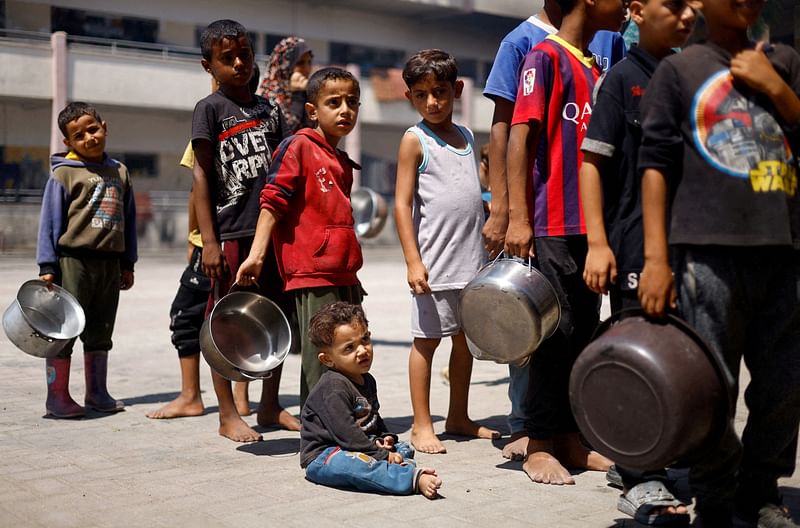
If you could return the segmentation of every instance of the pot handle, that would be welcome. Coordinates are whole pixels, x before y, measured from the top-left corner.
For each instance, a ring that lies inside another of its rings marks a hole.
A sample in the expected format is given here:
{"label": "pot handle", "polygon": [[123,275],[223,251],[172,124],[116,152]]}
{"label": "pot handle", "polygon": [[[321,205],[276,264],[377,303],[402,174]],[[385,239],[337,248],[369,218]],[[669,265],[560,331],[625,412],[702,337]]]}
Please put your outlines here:
{"label": "pot handle", "polygon": [[[521,257],[507,256],[505,250],[501,250],[498,254],[492,261],[485,264],[481,267],[479,271],[482,271],[487,268],[495,264],[499,260],[504,257],[510,260],[513,260],[521,262],[525,262]],[[535,257],[531,257],[530,254],[527,258],[527,264],[529,269],[529,273],[532,273],[533,263]]]}
{"label": "pot handle", "polygon": [[265,380],[272,377],[272,373],[273,372],[269,371],[266,376],[261,377],[257,376],[253,376],[245,372],[240,369],[236,369],[239,373],[241,375],[244,377],[254,381],[261,380]]}

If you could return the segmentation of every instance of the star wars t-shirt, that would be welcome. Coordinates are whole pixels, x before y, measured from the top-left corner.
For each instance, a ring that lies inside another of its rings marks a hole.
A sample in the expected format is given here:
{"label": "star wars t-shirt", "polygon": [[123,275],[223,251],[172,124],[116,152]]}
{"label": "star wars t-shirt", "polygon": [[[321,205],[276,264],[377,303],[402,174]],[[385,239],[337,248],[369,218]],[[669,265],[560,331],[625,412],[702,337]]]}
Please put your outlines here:
{"label": "star wars t-shirt", "polygon": [[260,96],[255,96],[251,106],[241,106],[226,97],[220,90],[199,101],[194,110],[192,128],[192,141],[200,139],[210,141],[214,147],[215,175],[208,174],[212,204],[216,217],[216,225],[221,240],[253,236],[259,212],[259,194],[264,184],[274,151],[282,139],[287,128],[279,108]]}
{"label": "star wars t-shirt", "polygon": [[[797,190],[797,149],[800,144],[800,127],[796,124],[786,124],[765,95],[754,92],[732,78],[729,68],[731,57],[727,51],[711,43],[692,45],[679,54],[665,58],[657,68],[642,102],[643,139],[639,159],[639,169],[659,168],[667,175],[671,195],[670,244],[684,244],[738,246],[791,245],[800,250],[800,202]],[[773,66],[795,93],[800,94],[800,56],[790,48],[777,44],[764,50]]]}

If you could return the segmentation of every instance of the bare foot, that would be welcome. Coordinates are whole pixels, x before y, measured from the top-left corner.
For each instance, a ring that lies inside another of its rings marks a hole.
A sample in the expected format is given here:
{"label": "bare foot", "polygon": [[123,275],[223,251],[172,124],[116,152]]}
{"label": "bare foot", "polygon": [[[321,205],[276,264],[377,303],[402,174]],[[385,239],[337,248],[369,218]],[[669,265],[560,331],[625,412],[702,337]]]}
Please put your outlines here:
{"label": "bare foot", "polygon": [[550,453],[545,451],[537,451],[529,454],[527,459],[523,465],[523,469],[533,482],[555,485],[572,485],[576,483],[568,470]]}
{"label": "bare foot", "polygon": [[502,450],[502,455],[504,458],[517,461],[524,460],[527,453],[528,445],[528,437],[527,432],[523,431],[511,435],[511,437]]}
{"label": "bare foot", "polygon": [[[687,506],[683,504],[676,506],[667,506],[655,507],[649,514],[655,516],[666,515],[688,515],[689,513]],[[627,497],[629,489],[623,488],[623,496]]]}
{"label": "bare foot", "polygon": [[281,407],[269,408],[265,408],[265,406],[260,406],[257,412],[257,423],[261,426],[268,427],[277,425],[280,428],[291,431],[300,431],[300,421],[293,415]]}
{"label": "bare foot", "polygon": [[434,499],[438,497],[438,489],[442,486],[442,481],[438,476],[435,470],[428,468],[422,468],[420,472],[417,491],[428,499]]}
{"label": "bare foot", "polygon": [[410,437],[410,441],[413,447],[418,451],[430,454],[443,454],[447,452],[445,447],[434,433],[432,426],[424,428],[416,428],[412,425],[412,431]]}
{"label": "bare foot", "polygon": [[609,467],[614,463],[611,460],[593,450],[588,449],[581,441],[577,433],[568,433],[570,434],[560,435],[555,438],[554,443],[555,454],[562,463],[567,467],[575,469],[583,469],[597,471],[608,471]]}
{"label": "bare foot", "polygon": [[219,434],[236,442],[240,442],[244,443],[262,441],[262,435],[253,430],[245,421],[238,417],[235,419],[220,423]]}
{"label": "bare foot", "polygon": [[483,426],[469,419],[461,420],[457,420],[448,418],[445,424],[445,432],[449,434],[463,436],[486,439],[497,439],[501,436],[499,432]]}
{"label": "bare foot", "polygon": [[195,398],[186,397],[181,394],[172,401],[153,411],[146,413],[146,417],[153,419],[169,419],[183,417],[199,416],[204,414],[205,410],[201,397],[199,395]]}
{"label": "bare foot", "polygon": [[249,382],[234,382],[233,387],[233,395],[235,406],[239,416],[249,416],[252,412],[249,400]]}

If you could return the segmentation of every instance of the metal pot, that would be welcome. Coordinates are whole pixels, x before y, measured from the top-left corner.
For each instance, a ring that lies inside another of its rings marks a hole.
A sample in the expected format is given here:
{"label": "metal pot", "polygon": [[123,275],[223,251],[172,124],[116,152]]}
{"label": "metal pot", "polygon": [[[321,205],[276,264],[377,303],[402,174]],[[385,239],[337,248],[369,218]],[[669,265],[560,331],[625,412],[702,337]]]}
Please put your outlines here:
{"label": "metal pot", "polygon": [[350,198],[353,211],[354,224],[354,228],[357,235],[362,238],[372,238],[378,235],[384,226],[388,215],[388,208],[386,202],[383,197],[371,189],[366,187],[361,187],[351,192]]}
{"label": "metal pot", "polygon": [[662,320],[648,319],[640,310],[617,313],[599,327],[596,338],[581,352],[573,367],[569,387],[571,406],[580,430],[594,449],[622,465],[636,469],[648,470],[675,465],[688,465],[716,445],[726,425],[733,417],[736,402],[734,381],[724,362],[696,333],[688,324],[672,315]]}
{"label": "metal pot", "polygon": [[554,333],[560,320],[561,307],[555,290],[543,274],[532,266],[530,259],[526,262],[517,258],[506,258],[501,255],[492,262],[482,268],[461,292],[459,311],[462,324],[470,351],[475,358],[492,360],[501,363],[520,363],[530,356],[543,341]]}
{"label": "metal pot", "polygon": [[55,285],[48,286],[44,281],[30,280],[21,285],[13,302],[6,310],[3,317],[3,328],[10,341],[22,351],[34,356],[44,358],[53,358],[76,337],[82,333],[85,326],[85,318],[84,311],[75,297],[59,286]]}
{"label": "metal pot", "polygon": [[215,305],[211,313],[200,329],[200,348],[207,362],[218,374],[232,381],[245,381],[257,379],[265,379],[271,376],[271,370],[281,365],[289,352],[292,340],[291,328],[285,315],[273,301],[257,293],[241,291],[236,291],[221,298]]}

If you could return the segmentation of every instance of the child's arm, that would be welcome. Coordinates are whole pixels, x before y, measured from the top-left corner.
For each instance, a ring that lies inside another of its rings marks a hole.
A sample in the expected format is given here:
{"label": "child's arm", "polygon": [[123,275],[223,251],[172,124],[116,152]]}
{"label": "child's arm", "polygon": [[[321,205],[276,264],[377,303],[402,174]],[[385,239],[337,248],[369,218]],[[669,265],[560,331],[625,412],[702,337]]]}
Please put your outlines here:
{"label": "child's arm", "polygon": [[415,134],[407,132],[401,140],[398,156],[395,199],[395,224],[401,244],[407,268],[407,279],[409,286],[415,294],[423,294],[431,291],[428,281],[428,272],[421,258],[414,231],[412,216],[414,193],[417,177],[417,170],[422,158],[422,150],[420,142]]}
{"label": "child's arm", "polygon": [[590,290],[596,293],[603,294],[608,292],[609,283],[616,284],[617,276],[617,270],[615,257],[608,243],[603,214],[603,202],[604,198],[600,172],[603,163],[607,158],[599,154],[592,152],[585,151],[580,171],[580,180],[579,185],[587,232],[588,251],[584,270],[583,278]]}
{"label": "child's arm", "polygon": [[640,278],[638,293],[641,306],[648,315],[663,316],[667,308],[675,306],[677,297],[671,268],[668,261],[668,248],[666,222],[667,200],[667,185],[665,176],[660,169],[649,168],[644,171],[642,179],[642,206],[644,237],[644,265]]}
{"label": "child's arm", "polygon": [[257,222],[256,230],[251,248],[248,256],[239,266],[236,278],[237,283],[244,286],[255,284],[259,278],[267,252],[273,229],[277,222],[276,216],[268,209],[261,208]]}
{"label": "child's arm", "polygon": [[508,199],[507,164],[506,156],[508,147],[509,130],[513,114],[514,103],[499,96],[495,98],[495,106],[490,134],[489,153],[489,182],[492,193],[490,207],[490,214],[483,229],[483,235],[487,250],[491,258],[502,250],[509,222],[508,213],[509,204]]}
{"label": "child's arm", "polygon": [[800,123],[800,98],[776,71],[763,51],[765,43],[763,41],[758,43],[754,50],[746,50],[739,53],[731,60],[730,71],[735,80],[742,82],[752,89],[769,97],[777,111],[786,123],[793,125]]}
{"label": "child's arm", "polygon": [[217,238],[215,230],[210,195],[209,176],[214,174],[213,144],[209,141],[204,139],[196,139],[192,141],[195,154],[195,162],[193,170],[193,189],[195,210],[203,244],[203,267],[206,274],[213,279],[221,279],[227,272],[227,266],[222,253],[221,246]]}
{"label": "child's arm", "polygon": [[533,233],[530,222],[531,215],[528,209],[527,191],[529,163],[529,152],[538,142],[540,123],[536,120],[512,125],[508,143],[507,167],[508,181],[509,225],[505,240],[505,250],[513,256],[526,257],[534,255],[533,238]]}
{"label": "child's arm", "polygon": [[59,271],[58,240],[65,230],[66,224],[66,216],[68,196],[67,191],[62,184],[51,177],[46,184],[42,200],[37,245],[37,263],[39,267],[39,279],[51,285]]}
{"label": "child's arm", "polygon": [[129,186],[124,198],[125,225],[124,229],[125,241],[125,252],[123,257],[120,262],[121,271],[120,282],[120,290],[127,290],[133,287],[134,283],[134,266],[138,258],[138,246],[136,222],[136,214],[135,195],[132,186]]}

